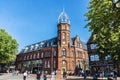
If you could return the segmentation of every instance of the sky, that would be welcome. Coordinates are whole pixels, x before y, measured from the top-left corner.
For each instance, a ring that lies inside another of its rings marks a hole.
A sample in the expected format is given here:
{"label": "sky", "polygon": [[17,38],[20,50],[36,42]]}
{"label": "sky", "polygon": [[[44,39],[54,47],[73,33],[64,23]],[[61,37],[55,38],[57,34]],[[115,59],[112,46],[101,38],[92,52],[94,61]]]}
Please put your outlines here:
{"label": "sky", "polygon": [[84,28],[87,23],[85,20],[87,19],[84,15],[88,10],[88,8],[89,0],[0,0],[0,28],[5,29],[12,37],[16,39],[19,45],[19,51],[26,46],[32,44],[45,40],[50,39],[54,37],[57,37],[57,23],[58,17],[63,10],[63,7],[68,16],[70,20],[71,27],[70,31],[71,33],[71,37],[75,37],[77,35],[80,37],[81,41],[86,42],[87,42],[90,36],[90,33],[88,28]]}

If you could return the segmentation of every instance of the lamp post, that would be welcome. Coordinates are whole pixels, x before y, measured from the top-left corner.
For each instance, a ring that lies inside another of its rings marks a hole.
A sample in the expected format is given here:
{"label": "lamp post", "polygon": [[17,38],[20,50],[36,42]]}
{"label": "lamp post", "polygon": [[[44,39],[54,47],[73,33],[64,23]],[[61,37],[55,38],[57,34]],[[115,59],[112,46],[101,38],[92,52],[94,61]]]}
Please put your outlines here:
{"label": "lamp post", "polygon": [[113,2],[113,6],[116,8],[120,9],[120,0],[112,0]]}

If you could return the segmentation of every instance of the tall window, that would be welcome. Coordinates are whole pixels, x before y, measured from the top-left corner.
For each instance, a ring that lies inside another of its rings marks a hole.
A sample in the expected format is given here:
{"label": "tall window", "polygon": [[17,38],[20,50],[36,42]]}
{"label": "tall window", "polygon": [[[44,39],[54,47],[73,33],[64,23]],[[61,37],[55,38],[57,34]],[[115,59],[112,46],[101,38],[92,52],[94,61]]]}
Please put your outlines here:
{"label": "tall window", "polygon": [[56,61],[54,59],[54,68],[56,68]]}
{"label": "tall window", "polygon": [[37,58],[39,58],[39,53],[37,53]]}
{"label": "tall window", "polygon": [[43,58],[43,51],[41,54],[41,58]]}
{"label": "tall window", "polygon": [[45,60],[45,69],[47,66],[47,62]]}
{"label": "tall window", "polygon": [[66,50],[64,49],[62,49],[62,56],[66,56]]}
{"label": "tall window", "polygon": [[47,67],[50,68],[50,61],[48,61],[48,63]]}
{"label": "tall window", "polygon": [[33,59],[37,58],[36,57],[36,54],[34,54]]}
{"label": "tall window", "polygon": [[32,55],[30,55],[30,59],[32,59]]}
{"label": "tall window", "polygon": [[54,57],[56,57],[57,53],[56,54],[56,50],[54,50]]}
{"label": "tall window", "polygon": [[78,68],[81,68],[80,61],[78,59]]}

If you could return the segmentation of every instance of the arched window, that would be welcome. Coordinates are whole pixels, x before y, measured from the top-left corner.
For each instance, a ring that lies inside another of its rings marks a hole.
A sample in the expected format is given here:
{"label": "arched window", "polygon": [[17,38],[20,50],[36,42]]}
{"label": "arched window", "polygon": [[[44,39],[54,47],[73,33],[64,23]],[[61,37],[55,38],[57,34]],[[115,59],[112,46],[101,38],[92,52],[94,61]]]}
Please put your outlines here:
{"label": "arched window", "polygon": [[62,49],[62,56],[66,56],[66,50],[64,49]]}

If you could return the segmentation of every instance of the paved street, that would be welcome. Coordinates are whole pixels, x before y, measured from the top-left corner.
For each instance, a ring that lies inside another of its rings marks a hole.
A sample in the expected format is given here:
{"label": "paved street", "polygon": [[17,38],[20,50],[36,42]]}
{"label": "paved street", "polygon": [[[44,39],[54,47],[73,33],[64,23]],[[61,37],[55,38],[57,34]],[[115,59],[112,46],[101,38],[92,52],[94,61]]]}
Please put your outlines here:
{"label": "paved street", "polygon": [[[23,80],[23,78],[22,74],[17,75],[19,76],[15,75],[14,76],[10,73],[8,74],[4,73],[6,74],[0,74],[0,80]],[[83,77],[77,77],[69,76],[66,80],[83,80]],[[27,78],[26,80],[36,80],[35,75],[31,75],[28,77]],[[53,80],[63,80],[65,79],[59,78],[55,78],[55,79],[51,79]],[[87,79],[85,80],[92,80],[92,77],[87,77]],[[97,80],[108,80],[105,78],[100,78]],[[48,76],[47,80],[51,80],[50,78],[50,76]],[[41,76],[42,79],[40,80],[43,80],[43,78]],[[120,80],[120,78],[116,79],[119,80]]]}
{"label": "paved street", "polygon": [[[20,73],[17,77],[17,75],[12,75],[12,73],[6,74],[7,73],[3,74],[0,74],[0,80],[23,80],[23,77]],[[29,78],[28,76],[26,80],[36,80],[35,77],[35,75],[30,75]],[[70,77],[72,78],[66,79],[69,80],[84,80],[81,78],[76,78]],[[56,78],[53,80],[65,80],[61,78],[60,78]],[[47,80],[50,80],[50,77],[48,76]],[[43,79],[44,78],[40,79],[43,80]]]}
{"label": "paved street", "polygon": [[[8,74],[0,74],[0,80],[23,80],[23,79],[22,75],[17,75],[19,76],[15,75],[14,76],[10,73]],[[27,80],[35,80],[35,79],[31,77],[27,77]]]}

